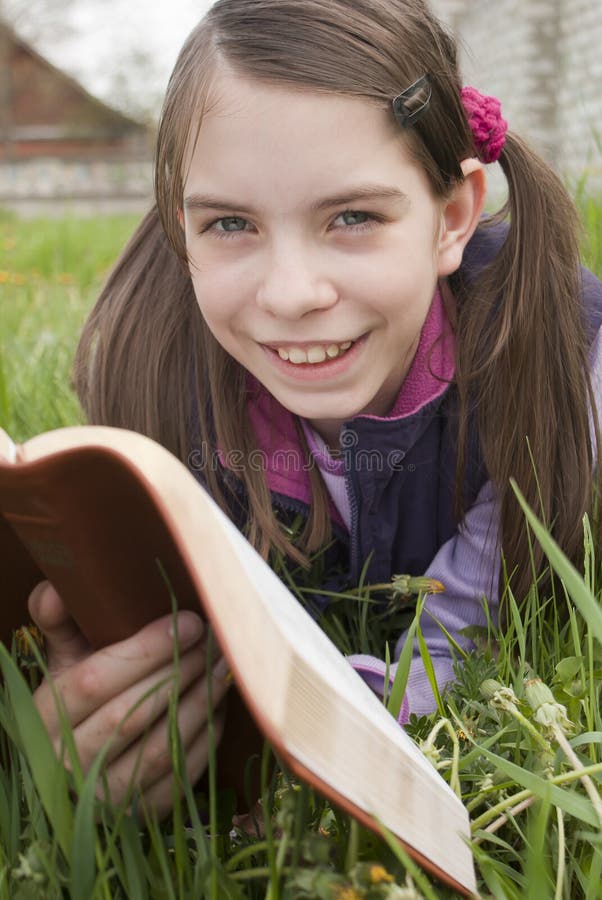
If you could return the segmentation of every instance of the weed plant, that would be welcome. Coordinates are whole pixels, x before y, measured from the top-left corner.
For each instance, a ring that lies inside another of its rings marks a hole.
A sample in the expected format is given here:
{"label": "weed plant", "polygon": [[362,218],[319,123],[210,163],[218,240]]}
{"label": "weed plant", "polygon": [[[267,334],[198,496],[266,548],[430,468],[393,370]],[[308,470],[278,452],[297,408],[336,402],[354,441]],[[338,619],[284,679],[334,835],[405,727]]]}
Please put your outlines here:
{"label": "weed plant", "polygon": [[[3,680],[0,691],[0,900],[75,900],[261,898],[265,900],[453,897],[452,891],[428,878],[387,834],[376,837],[287,774],[266,745],[261,761],[261,798],[249,797],[250,816],[232,820],[232,794],[217,790],[214,752],[206,790],[187,783],[176,726],[177,662],[171,711],[171,749],[176,775],[173,814],[161,824],[152,819],[134,794],[118,809],[96,797],[103,780],[103,752],[88,773],[82,773],[68,726],[63,737],[68,770],[58,761],[31,699],[41,664],[35,643],[0,651]],[[602,616],[599,548],[594,547],[588,520],[584,521],[585,571],[577,573],[525,506],[532,541],[540,541],[556,576],[549,590],[534,582],[526,598],[514,596],[508,584],[502,599],[504,628],[490,627],[471,633],[478,649],[467,656],[457,647],[457,681],[431,716],[411,718],[407,731],[470,810],[473,848],[480,896],[526,900],[595,900],[602,897]],[[73,224],[0,222],[0,300],[3,326],[0,342],[0,423],[18,439],[81,419],[69,386],[69,364],[79,329],[105,271],[133,226],[130,219]],[[409,625],[421,644],[415,613],[430,586],[400,581],[376,592],[362,582],[344,594],[335,593],[326,612],[314,606],[315,588],[323,582],[324,556],[316,555],[310,573],[287,569],[282,559],[273,559],[273,566],[343,652],[372,652],[390,659],[396,635]],[[588,204],[589,265],[602,275],[600,205]],[[395,706],[408,671],[401,664],[388,706]]]}

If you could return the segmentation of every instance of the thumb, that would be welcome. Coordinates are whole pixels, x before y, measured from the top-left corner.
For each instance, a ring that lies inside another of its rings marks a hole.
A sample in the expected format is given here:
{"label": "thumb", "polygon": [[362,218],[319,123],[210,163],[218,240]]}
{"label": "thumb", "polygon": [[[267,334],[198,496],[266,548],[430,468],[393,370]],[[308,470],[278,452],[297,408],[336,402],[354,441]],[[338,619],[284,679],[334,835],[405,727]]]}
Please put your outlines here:
{"label": "thumb", "polygon": [[33,620],[44,636],[47,655],[47,662],[50,673],[55,677],[91,654],[92,649],[56,591],[50,583],[46,581],[37,585],[30,594],[28,602],[29,612]]}

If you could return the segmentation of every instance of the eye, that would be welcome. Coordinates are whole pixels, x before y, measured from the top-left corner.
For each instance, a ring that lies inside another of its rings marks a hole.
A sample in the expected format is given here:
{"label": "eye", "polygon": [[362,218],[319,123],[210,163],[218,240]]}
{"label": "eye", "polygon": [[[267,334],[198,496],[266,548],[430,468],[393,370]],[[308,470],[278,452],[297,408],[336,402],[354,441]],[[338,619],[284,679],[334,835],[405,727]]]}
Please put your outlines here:
{"label": "eye", "polygon": [[199,234],[208,234],[218,238],[233,238],[248,231],[252,230],[253,225],[246,219],[239,216],[225,216],[210,222],[199,230]]}
{"label": "eye", "polygon": [[219,219],[212,223],[211,228],[218,232],[227,233],[235,233],[245,231],[249,224],[246,219],[236,216],[230,216]]}
{"label": "eye", "polygon": [[349,230],[364,230],[372,226],[376,221],[376,217],[366,212],[358,210],[346,210],[337,215],[333,222],[333,227],[337,228],[341,228]]}

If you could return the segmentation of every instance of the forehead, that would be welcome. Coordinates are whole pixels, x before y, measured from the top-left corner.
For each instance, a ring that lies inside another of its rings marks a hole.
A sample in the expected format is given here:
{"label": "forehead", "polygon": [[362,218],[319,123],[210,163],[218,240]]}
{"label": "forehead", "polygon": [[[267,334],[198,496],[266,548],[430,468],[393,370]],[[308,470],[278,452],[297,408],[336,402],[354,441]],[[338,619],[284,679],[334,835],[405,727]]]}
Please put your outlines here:
{"label": "forehead", "polygon": [[214,80],[194,145],[188,155],[189,163],[185,180],[185,191],[214,188],[215,183],[247,191],[268,181],[274,189],[292,189],[293,184],[310,182],[316,190],[331,189],[333,182],[343,176],[371,180],[387,175],[393,178],[411,174],[415,177],[421,173],[411,158],[404,137],[389,108],[362,98],[261,81],[222,71]]}

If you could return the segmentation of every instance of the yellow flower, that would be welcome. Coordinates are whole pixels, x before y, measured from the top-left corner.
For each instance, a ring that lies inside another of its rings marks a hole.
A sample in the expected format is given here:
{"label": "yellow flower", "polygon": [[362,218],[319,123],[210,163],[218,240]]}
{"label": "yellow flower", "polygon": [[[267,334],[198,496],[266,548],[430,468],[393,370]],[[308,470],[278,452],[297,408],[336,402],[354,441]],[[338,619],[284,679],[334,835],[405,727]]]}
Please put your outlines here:
{"label": "yellow flower", "polygon": [[15,285],[24,285],[26,280],[25,276],[20,273],[14,273],[11,278],[11,283]]}
{"label": "yellow flower", "polygon": [[375,884],[384,882],[391,883],[394,881],[394,877],[381,865],[375,865],[370,866],[369,874],[370,880],[372,884]]}
{"label": "yellow flower", "polygon": [[336,900],[362,900],[361,895],[356,889],[351,886],[341,886],[334,889],[335,893]]}
{"label": "yellow flower", "polygon": [[61,273],[58,277],[58,281],[62,284],[72,284],[74,281],[74,276],[69,273]]}
{"label": "yellow flower", "polygon": [[0,272],[0,284],[3,284],[8,282],[9,278],[9,274],[7,271],[3,270],[1,271]]}

